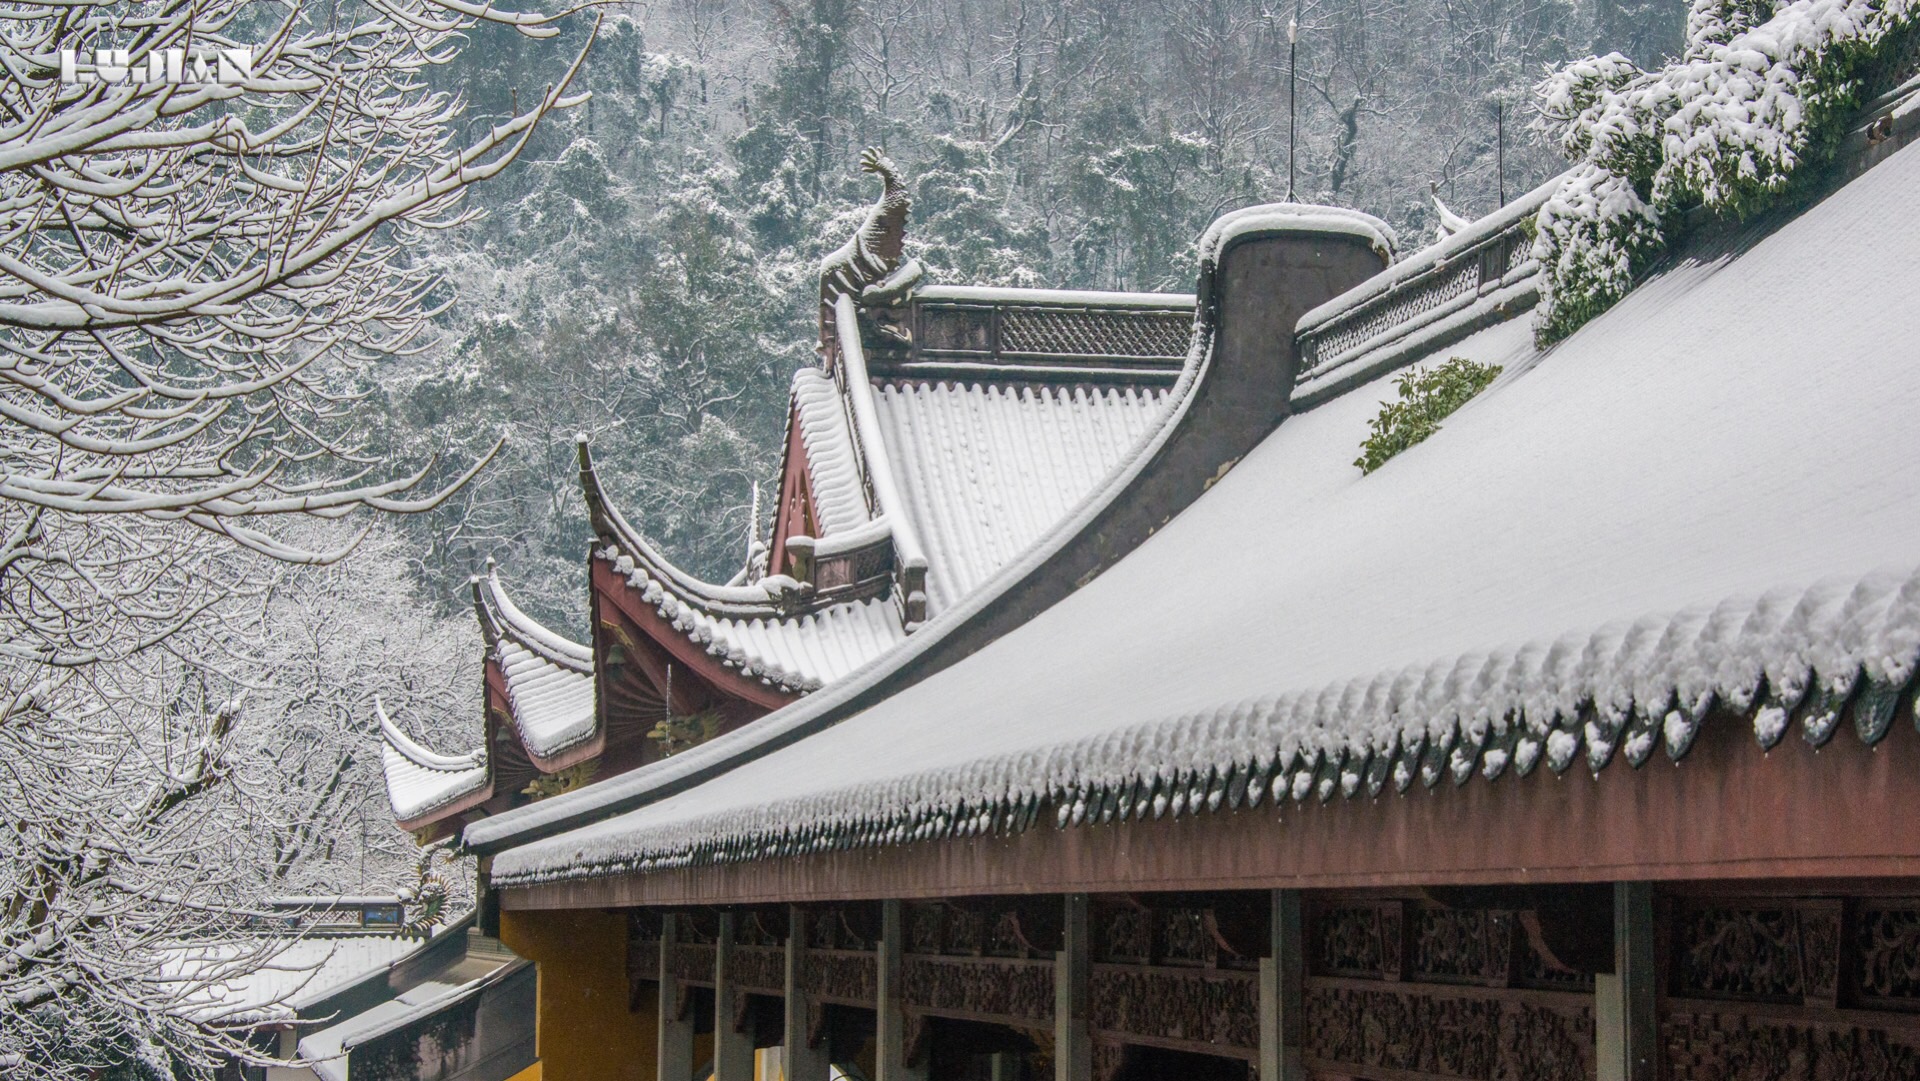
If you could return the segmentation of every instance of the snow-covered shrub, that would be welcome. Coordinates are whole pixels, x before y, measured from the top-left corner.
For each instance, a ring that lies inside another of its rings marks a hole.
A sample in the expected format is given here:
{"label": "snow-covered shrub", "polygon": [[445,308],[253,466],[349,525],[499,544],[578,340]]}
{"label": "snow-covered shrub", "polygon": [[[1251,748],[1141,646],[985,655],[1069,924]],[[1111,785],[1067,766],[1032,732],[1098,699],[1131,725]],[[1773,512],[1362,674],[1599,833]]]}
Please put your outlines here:
{"label": "snow-covered shrub", "polygon": [[1455,356],[1434,370],[1412,367],[1395,379],[1398,401],[1383,402],[1380,412],[1370,423],[1370,434],[1362,445],[1362,455],[1353,464],[1369,474],[1400,452],[1425,440],[1440,428],[1440,423],[1489,385],[1502,370],[1501,366],[1480,364]]}
{"label": "snow-covered shrub", "polygon": [[1768,0],[1694,0],[1684,56],[1658,73],[1642,72],[1618,54],[1578,61],[1551,75],[1538,86],[1543,108],[1537,125],[1577,167],[1536,219],[1535,253],[1548,275],[1536,331],[1543,344],[1563,337],[1625,295],[1633,280],[1673,237],[1673,225],[1696,206],[1737,218],[1765,209],[1790,188],[1805,166],[1829,158],[1849,119],[1911,45],[1920,21],[1917,0],[1797,0],[1776,6]]}

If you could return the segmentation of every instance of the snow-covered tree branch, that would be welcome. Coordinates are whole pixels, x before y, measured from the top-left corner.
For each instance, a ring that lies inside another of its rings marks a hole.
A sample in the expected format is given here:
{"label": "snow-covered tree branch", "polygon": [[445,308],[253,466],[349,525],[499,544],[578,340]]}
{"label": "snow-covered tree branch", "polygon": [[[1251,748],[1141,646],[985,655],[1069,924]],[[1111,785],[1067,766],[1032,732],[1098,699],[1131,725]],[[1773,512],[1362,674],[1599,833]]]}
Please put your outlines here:
{"label": "snow-covered tree branch", "polygon": [[[467,125],[463,98],[436,86],[435,70],[456,63],[468,33],[485,22],[546,39],[564,15],[515,12],[458,0],[343,0],[322,4],[227,0],[53,0],[10,4],[0,19],[0,528],[0,1065],[41,1076],[83,1076],[103,1066],[206,1069],[235,1046],[204,1026],[206,972],[168,976],[160,947],[230,929],[259,897],[235,848],[247,829],[268,837],[277,874],[319,857],[312,819],[341,813],[353,757],[350,695],[380,689],[366,671],[343,683],[314,654],[300,667],[285,649],[287,595],[354,548],[366,526],[319,527],[360,510],[403,513],[434,508],[486,463],[384,462],[355,423],[359,371],[372,360],[417,353],[452,294],[419,240],[471,218],[462,194],[514,162],[544,117],[585,100],[569,88],[587,52],[583,45],[559,77],[479,128]],[[243,783],[251,755],[285,770],[277,786]],[[248,727],[247,710],[266,708],[278,725],[271,740]],[[222,972],[244,970],[245,956],[222,959]]]}

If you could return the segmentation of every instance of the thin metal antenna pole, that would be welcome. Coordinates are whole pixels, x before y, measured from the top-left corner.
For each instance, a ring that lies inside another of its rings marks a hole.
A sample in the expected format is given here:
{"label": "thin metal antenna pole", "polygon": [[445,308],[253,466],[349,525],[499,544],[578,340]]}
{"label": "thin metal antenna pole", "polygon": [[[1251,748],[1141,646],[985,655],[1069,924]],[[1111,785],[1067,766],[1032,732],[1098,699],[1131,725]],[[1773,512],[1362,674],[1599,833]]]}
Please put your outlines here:
{"label": "thin metal antenna pole", "polygon": [[1496,100],[1497,147],[1496,152],[1497,185],[1499,205],[1504,206],[1507,200],[1504,182],[1504,101]]}
{"label": "thin metal antenna pole", "polygon": [[1289,19],[1287,31],[1289,46],[1289,178],[1287,198],[1291,203],[1295,198],[1297,145],[1297,122],[1296,89],[1298,24],[1297,15]]}

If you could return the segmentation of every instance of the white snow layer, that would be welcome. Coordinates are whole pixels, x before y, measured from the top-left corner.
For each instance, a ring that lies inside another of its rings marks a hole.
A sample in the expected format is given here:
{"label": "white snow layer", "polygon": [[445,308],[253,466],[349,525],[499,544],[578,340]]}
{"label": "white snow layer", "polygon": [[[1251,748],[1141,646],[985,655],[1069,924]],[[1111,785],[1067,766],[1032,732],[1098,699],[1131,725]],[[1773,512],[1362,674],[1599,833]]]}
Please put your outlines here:
{"label": "white snow layer", "polygon": [[540,758],[550,758],[593,737],[597,727],[594,679],[590,665],[586,671],[562,665],[510,638],[503,638],[496,647],[495,659],[504,676],[514,725],[527,751]]}
{"label": "white snow layer", "polygon": [[386,714],[382,703],[376,698],[376,716],[382,736],[382,767],[390,803],[398,820],[414,820],[486,788],[490,778],[483,749],[457,756],[439,754],[414,741],[396,726]]}
{"label": "white snow layer", "polygon": [[854,447],[846,406],[832,377],[817,368],[807,367],[795,371],[791,386],[794,415],[806,453],[808,474],[815,512],[823,537],[858,529],[867,523],[870,516],[860,464]]}
{"label": "white snow layer", "polygon": [[988,386],[942,382],[886,385],[877,391],[875,403],[882,440],[900,475],[910,478],[902,497],[928,555],[929,610],[936,613],[948,609],[1031,546],[1135,452],[1164,418],[1167,388],[1119,387]]}
{"label": "white snow layer", "polygon": [[597,550],[595,558],[612,559],[614,567],[655,611],[678,631],[744,676],[805,693],[853,671],[906,636],[896,606],[888,599],[870,599],[830,605],[803,615],[772,615],[742,618],[718,613],[679,596],[614,547]]}
{"label": "white snow layer", "polygon": [[[426,939],[386,935],[315,936],[295,939],[276,949],[269,960],[256,967],[253,959],[261,945],[253,942],[181,947],[162,950],[164,971],[181,979],[212,980],[194,994],[192,1012],[206,1022],[231,1022],[291,1018],[295,1011],[318,1002],[356,982],[385,969],[428,944]],[[221,979],[222,970],[231,966],[245,970]]]}

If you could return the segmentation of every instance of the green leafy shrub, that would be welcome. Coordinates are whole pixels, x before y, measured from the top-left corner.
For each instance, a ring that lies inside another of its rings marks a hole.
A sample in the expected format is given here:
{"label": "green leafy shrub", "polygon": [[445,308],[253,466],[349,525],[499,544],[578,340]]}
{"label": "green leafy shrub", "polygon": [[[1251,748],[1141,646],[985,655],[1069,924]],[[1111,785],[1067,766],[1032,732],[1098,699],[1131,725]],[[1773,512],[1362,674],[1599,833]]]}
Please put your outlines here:
{"label": "green leafy shrub", "polygon": [[1395,383],[1400,400],[1383,403],[1380,413],[1370,422],[1370,434],[1362,445],[1362,455],[1353,463],[1367,474],[1372,473],[1399,452],[1423,441],[1439,429],[1440,423],[1486,387],[1503,370],[1500,366],[1479,364],[1456,356],[1431,372],[1416,366],[1399,375]]}

